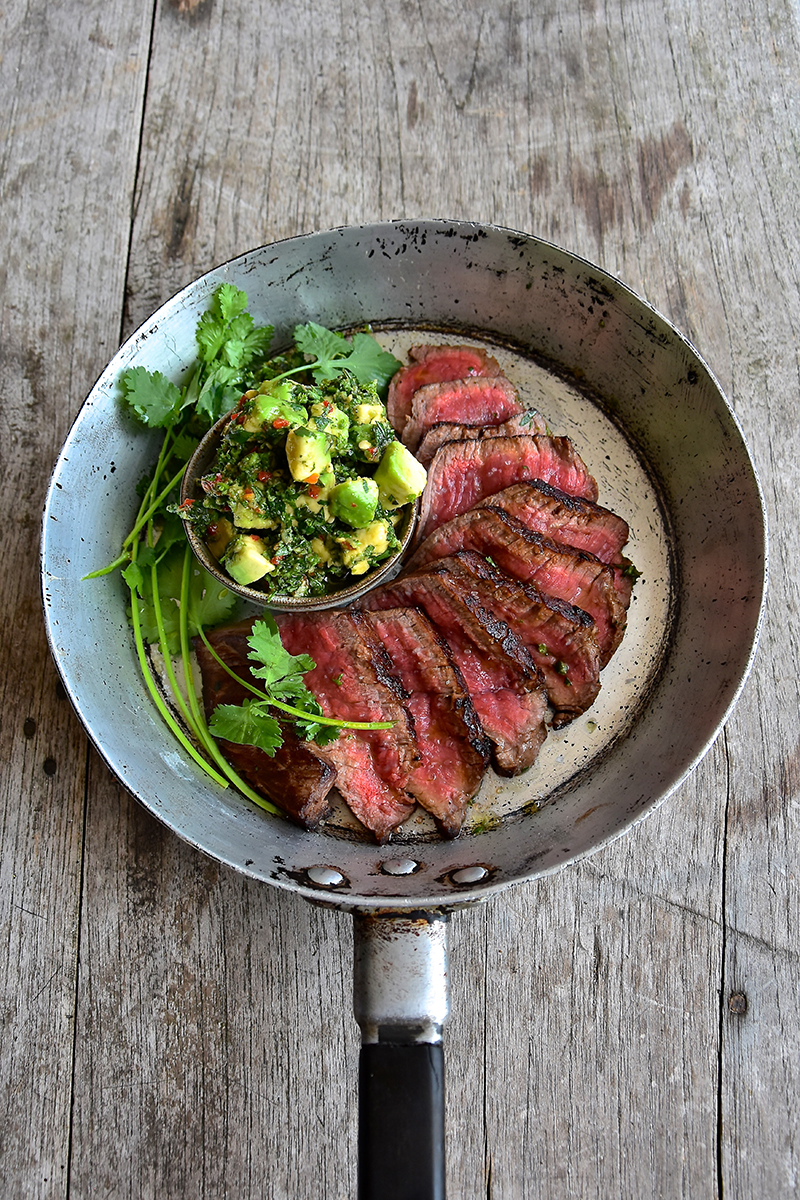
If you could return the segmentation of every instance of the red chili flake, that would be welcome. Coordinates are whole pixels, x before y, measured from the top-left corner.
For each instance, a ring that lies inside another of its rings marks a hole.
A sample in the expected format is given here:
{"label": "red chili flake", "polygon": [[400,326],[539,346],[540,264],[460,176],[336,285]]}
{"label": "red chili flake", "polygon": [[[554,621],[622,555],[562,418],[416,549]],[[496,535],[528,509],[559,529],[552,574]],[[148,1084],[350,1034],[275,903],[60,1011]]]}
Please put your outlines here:
{"label": "red chili flake", "polygon": [[257,478],[259,482],[263,483],[269,480],[271,477],[270,473],[264,470],[258,472]]}
{"label": "red chili flake", "polygon": [[270,561],[273,565],[277,565],[279,560],[277,554],[270,559]]}
{"label": "red chili flake", "polygon": [[244,424],[247,418],[248,413],[244,412],[240,412],[236,418],[236,420],[240,425]]}
{"label": "red chili flake", "polygon": [[213,539],[216,537],[219,531],[217,523],[210,523],[207,529],[207,536]]}
{"label": "red chili flake", "polygon": [[314,485],[310,485],[308,489],[309,496],[313,499],[317,499],[322,489],[318,486]]}
{"label": "red chili flake", "polygon": [[280,429],[288,427],[289,423],[288,419],[281,417],[276,417],[272,422],[272,426],[276,429]]}
{"label": "red chili flake", "polygon": [[195,503],[195,499],[188,499],[182,503],[179,507],[182,510],[188,509]]}

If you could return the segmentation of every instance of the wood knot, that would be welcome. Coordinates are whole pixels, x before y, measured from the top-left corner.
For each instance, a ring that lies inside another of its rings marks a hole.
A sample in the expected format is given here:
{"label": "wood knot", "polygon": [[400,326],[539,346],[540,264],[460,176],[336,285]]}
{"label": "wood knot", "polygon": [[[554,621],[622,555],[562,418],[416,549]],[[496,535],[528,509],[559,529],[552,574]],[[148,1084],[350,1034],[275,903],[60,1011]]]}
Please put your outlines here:
{"label": "wood knot", "polygon": [[746,995],[743,992],[738,991],[731,993],[727,1004],[731,1015],[742,1016],[746,1014],[748,1007],[748,1003]]}

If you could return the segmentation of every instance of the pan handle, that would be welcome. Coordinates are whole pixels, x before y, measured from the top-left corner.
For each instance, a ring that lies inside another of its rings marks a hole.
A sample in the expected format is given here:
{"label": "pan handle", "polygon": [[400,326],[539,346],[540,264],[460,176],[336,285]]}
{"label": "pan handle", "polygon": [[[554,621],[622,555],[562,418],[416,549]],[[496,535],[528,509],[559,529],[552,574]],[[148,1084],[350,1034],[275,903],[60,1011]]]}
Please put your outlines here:
{"label": "pan handle", "polygon": [[443,1027],[449,1013],[447,930],[447,915],[438,913],[356,915],[354,918],[354,1011],[362,1031],[359,1077],[359,1145],[358,1200],[445,1200]]}

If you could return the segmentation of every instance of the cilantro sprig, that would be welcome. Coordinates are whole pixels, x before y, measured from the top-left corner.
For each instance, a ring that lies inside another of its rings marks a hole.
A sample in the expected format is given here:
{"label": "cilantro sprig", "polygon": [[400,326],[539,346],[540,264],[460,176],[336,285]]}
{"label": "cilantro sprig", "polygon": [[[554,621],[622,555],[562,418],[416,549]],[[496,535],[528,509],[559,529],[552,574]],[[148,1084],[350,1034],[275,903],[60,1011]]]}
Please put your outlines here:
{"label": "cilantro sprig", "polygon": [[294,335],[295,346],[305,357],[304,363],[285,372],[277,378],[282,378],[303,372],[311,373],[316,383],[337,379],[345,370],[350,372],[360,384],[375,382],[381,391],[402,365],[392,354],[384,350],[372,335],[364,332],[356,332],[350,341],[341,334],[330,330],[313,322],[295,326]]}
{"label": "cilantro sprig", "polygon": [[353,722],[325,716],[317,699],[304,683],[304,676],[316,666],[307,654],[294,656],[283,647],[277,625],[268,613],[255,623],[247,640],[250,650],[248,657],[254,664],[249,672],[263,684],[263,692],[235,673],[216,653],[202,630],[201,637],[207,649],[222,668],[252,693],[255,699],[246,698],[241,705],[221,704],[214,711],[209,728],[214,736],[233,742],[256,746],[272,757],[283,742],[281,726],[270,710],[274,710],[293,721],[299,737],[321,747],[337,739],[342,729],[365,730],[390,729],[394,722]]}

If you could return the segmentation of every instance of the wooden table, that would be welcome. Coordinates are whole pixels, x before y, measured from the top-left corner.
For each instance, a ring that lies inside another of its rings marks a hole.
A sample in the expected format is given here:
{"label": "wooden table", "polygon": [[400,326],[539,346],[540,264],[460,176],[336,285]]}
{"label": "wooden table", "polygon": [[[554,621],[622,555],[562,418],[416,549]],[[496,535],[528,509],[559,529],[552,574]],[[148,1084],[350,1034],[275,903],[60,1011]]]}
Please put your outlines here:
{"label": "wooden table", "polygon": [[0,368],[3,470],[2,677],[2,1097],[0,1192],[7,1197],[342,1198],[354,1195],[358,1032],[351,1011],[351,922],[215,866],[168,833],[125,794],[88,747],[48,656],[40,609],[37,552],[41,508],[50,469],[85,394],[122,339],[170,294],[208,268],[250,247],[300,232],[380,219],[435,216],[492,222],[542,235],[597,262],[647,297],[696,343],[729,394],[761,473],[772,532],[771,600],[756,667],[733,717],[705,760],[673,797],[628,836],[561,875],[519,887],[452,922],[453,1017],[447,1033],[450,1197],[789,1197],[800,1190],[797,837],[800,814],[800,706],[798,702],[798,334],[800,326],[800,16],[790,0],[544,0],[540,3],[384,2],[78,1],[8,0],[1,14]]}

